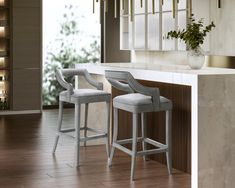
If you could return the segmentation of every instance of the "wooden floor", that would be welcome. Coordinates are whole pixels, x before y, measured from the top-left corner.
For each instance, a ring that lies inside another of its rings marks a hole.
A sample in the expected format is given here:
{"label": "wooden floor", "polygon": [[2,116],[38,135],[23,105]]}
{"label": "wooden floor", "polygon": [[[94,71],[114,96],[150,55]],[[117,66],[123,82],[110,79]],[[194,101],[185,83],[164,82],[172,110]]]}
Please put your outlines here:
{"label": "wooden floor", "polygon": [[[10,116],[0,117],[0,188],[78,188],[109,188],[125,188],[129,187],[134,188],[190,188],[190,175],[173,170],[173,176],[168,176],[166,167],[158,162],[152,161],[143,162],[142,158],[138,158],[136,169],[136,181],[131,183],[129,179],[130,171],[130,157],[123,153],[116,151],[112,168],[107,167],[107,158],[105,154],[105,146],[90,146],[81,148],[81,165],[78,169],[73,167],[74,157],[74,140],[64,137],[59,141],[58,149],[55,156],[51,155],[54,139],[54,135],[57,118],[57,111],[53,110],[47,110],[41,115],[30,115]],[[73,123],[73,115],[68,109],[65,119],[65,124],[69,126]]]}

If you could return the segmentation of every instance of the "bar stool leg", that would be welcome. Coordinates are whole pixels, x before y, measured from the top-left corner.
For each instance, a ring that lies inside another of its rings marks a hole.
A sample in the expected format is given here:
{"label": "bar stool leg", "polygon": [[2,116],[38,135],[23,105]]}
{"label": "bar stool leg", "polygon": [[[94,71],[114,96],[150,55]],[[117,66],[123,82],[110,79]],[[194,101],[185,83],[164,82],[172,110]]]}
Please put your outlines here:
{"label": "bar stool leg", "polygon": [[106,150],[108,158],[111,156],[109,156],[110,154],[110,144],[109,140],[110,126],[110,102],[106,102],[106,132],[107,136],[106,143]]}
{"label": "bar stool leg", "polygon": [[114,124],[113,137],[113,141],[111,150],[110,157],[108,163],[109,167],[110,166],[112,165],[112,161],[114,154],[115,146],[114,148],[114,143],[116,143],[118,134],[118,110],[117,108],[113,108],[114,112]]}
{"label": "bar stool leg", "polygon": [[166,111],[166,144],[168,147],[168,151],[166,152],[167,162],[168,171],[169,175],[172,173],[172,111],[170,110],[168,111]]}
{"label": "bar stool leg", "polygon": [[76,165],[78,168],[79,164],[79,160],[80,154],[79,156],[80,150],[80,111],[81,105],[78,103],[76,103],[75,106],[75,121],[76,137],[76,145],[75,143],[76,149]]}
{"label": "bar stool leg", "polygon": [[[84,138],[88,137],[87,136],[87,126],[88,112],[89,103],[86,103],[85,106],[85,113],[84,126]],[[86,147],[86,141],[84,141],[84,147]]]}
{"label": "bar stool leg", "polygon": [[[144,140],[146,138],[147,124],[146,125],[147,120],[146,115],[145,113],[141,113],[141,127],[143,140],[142,142],[142,148],[144,152],[147,148],[146,146],[147,146],[146,142]],[[144,162],[145,161],[147,160],[147,156],[145,154],[143,157]]]}
{"label": "bar stool leg", "polygon": [[136,159],[137,149],[137,145],[138,129],[138,115],[137,113],[133,113],[133,121],[132,119],[133,128],[132,133],[133,131],[132,146],[132,155],[131,170],[131,178],[132,182],[134,179],[135,169]]}
{"label": "bar stool leg", "polygon": [[63,101],[59,101],[59,109],[58,120],[58,124],[56,136],[53,149],[52,153],[54,154],[56,150],[58,143],[60,135],[61,128],[62,126],[63,112]]}

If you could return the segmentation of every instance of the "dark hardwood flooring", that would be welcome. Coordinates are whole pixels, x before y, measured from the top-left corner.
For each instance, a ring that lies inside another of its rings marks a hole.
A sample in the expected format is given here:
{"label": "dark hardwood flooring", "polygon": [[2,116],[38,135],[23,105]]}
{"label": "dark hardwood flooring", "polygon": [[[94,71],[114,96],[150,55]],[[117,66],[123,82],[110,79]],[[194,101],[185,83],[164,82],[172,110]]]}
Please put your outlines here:
{"label": "dark hardwood flooring", "polygon": [[[73,139],[63,137],[59,143],[55,157],[51,153],[53,145],[57,119],[57,110],[47,110],[40,115],[0,116],[0,188],[73,188],[77,187],[82,188],[104,188],[109,187],[116,188],[124,188],[128,187],[135,188],[190,188],[190,175],[173,169],[173,176],[168,176],[166,166],[154,161],[143,162],[142,158],[138,158],[136,169],[136,181],[131,183],[129,179],[130,171],[130,157],[123,153],[116,151],[112,168],[107,167],[107,160],[104,146],[90,146],[81,148],[81,166],[78,168],[73,167],[74,155],[74,143]],[[64,124],[68,126],[73,124],[73,114],[71,109],[66,109],[66,112]]]}

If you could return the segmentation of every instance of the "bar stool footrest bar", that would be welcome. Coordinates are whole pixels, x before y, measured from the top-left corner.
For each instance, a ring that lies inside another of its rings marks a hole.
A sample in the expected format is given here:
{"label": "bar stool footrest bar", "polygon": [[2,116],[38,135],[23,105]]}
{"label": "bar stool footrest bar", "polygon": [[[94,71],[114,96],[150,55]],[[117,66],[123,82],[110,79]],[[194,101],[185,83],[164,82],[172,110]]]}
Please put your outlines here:
{"label": "bar stool footrest bar", "polygon": [[98,134],[96,135],[85,137],[80,138],[80,142],[82,142],[96,139],[103,138],[107,137],[107,134]]}
{"label": "bar stool footrest bar", "polygon": [[[121,144],[125,144],[132,143],[132,137],[131,139],[117,140],[116,143]],[[138,137],[137,140],[137,142],[141,142],[145,139],[142,137]]]}
{"label": "bar stool footrest bar", "polygon": [[63,129],[58,132],[65,133],[74,132],[75,130],[75,128],[70,128],[66,129]]}
{"label": "bar stool footrest bar", "polygon": [[166,152],[168,151],[168,148],[166,147],[161,148],[156,149],[141,151],[137,152],[137,156],[142,156],[154,154]]}
{"label": "bar stool footrest bar", "polygon": [[156,141],[149,138],[145,138],[144,141],[147,143],[156,147],[162,148],[168,146],[161,143]]}
{"label": "bar stool footrest bar", "polygon": [[113,147],[117,148],[122,151],[130,155],[132,155],[132,151],[129,149],[119,144],[115,143],[113,143]]}
{"label": "bar stool footrest bar", "polygon": [[95,129],[87,127],[87,129],[88,131],[100,134],[104,134],[102,131]]}

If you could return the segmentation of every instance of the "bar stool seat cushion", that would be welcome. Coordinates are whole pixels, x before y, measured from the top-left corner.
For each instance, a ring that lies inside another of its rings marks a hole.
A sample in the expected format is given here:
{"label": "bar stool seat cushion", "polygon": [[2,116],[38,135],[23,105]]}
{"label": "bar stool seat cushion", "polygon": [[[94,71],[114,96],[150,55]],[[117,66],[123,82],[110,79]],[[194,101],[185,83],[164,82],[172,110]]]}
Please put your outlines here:
{"label": "bar stool seat cushion", "polygon": [[[113,99],[113,103],[115,108],[117,108],[125,110],[132,112],[149,112],[154,111],[154,108],[151,96],[147,96],[139,93],[130,93],[132,94],[127,94],[118,96]],[[164,97],[160,96],[160,105],[158,110],[160,111],[163,110],[167,110],[172,109],[172,102],[168,99]]]}
{"label": "bar stool seat cushion", "polygon": [[[71,101],[69,102],[74,102],[74,103],[79,101],[81,103],[87,103],[103,101],[108,101],[110,100],[110,96],[111,94],[102,90],[92,89],[75,89],[73,94],[71,96]],[[68,102],[68,95],[69,95],[68,91],[62,91],[60,94],[60,100],[63,101]]]}

